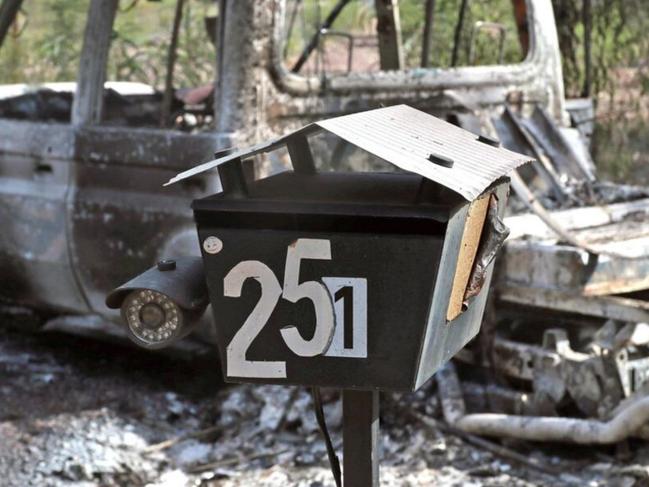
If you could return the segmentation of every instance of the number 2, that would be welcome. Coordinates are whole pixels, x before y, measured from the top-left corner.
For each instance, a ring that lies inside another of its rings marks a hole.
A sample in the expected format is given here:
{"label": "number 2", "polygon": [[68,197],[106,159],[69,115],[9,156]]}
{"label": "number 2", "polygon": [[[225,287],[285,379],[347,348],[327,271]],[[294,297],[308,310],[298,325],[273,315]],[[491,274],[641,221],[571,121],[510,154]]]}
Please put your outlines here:
{"label": "number 2", "polygon": [[259,282],[261,287],[261,296],[255,307],[242,326],[235,335],[226,349],[227,359],[227,375],[239,377],[276,378],[286,378],[286,365],[284,361],[251,361],[246,359],[245,355],[250,345],[264,326],[272,313],[280,297],[282,290],[273,271],[266,265],[258,261],[243,261],[236,265],[224,278],[224,295],[228,297],[240,297],[243,284],[248,278],[253,278]]}

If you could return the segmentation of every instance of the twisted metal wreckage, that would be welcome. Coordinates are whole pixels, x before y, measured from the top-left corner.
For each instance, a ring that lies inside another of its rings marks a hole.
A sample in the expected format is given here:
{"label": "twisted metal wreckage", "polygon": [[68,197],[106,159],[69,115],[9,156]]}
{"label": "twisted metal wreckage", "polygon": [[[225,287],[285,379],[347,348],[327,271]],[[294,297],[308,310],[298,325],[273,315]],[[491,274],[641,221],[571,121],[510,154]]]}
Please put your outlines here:
{"label": "twisted metal wreckage", "polygon": [[[113,22],[118,13],[118,0],[91,0],[76,83],[42,86],[12,85],[0,87],[0,213],[4,230],[0,236],[1,299],[13,313],[28,313],[42,323],[56,315],[98,315],[117,322],[119,316],[104,305],[106,292],[164,256],[199,255],[189,201],[221,187],[213,172],[163,190],[162,183],[179,171],[211,158],[218,148],[246,145],[291,130],[312,120],[403,102],[500,141],[507,148],[535,157],[534,164],[512,174],[513,197],[507,224],[512,232],[501,256],[484,331],[436,378],[446,421],[465,431],[486,435],[583,443],[613,443],[633,435],[648,439],[649,311],[646,291],[649,287],[649,191],[600,181],[588,151],[593,122],[591,101],[565,100],[555,21],[550,0],[512,0],[515,36],[526,56],[518,63],[502,64],[503,24],[491,30],[502,36],[495,64],[476,65],[475,39],[488,22],[476,21],[469,47],[461,43],[468,2],[460,2],[450,68],[429,68],[437,46],[433,44],[435,0],[423,2],[422,59],[418,66],[405,66],[396,0],[375,0],[377,31],[372,38],[379,68],[355,71],[358,46],[369,41],[352,33],[333,31],[337,17],[353,2],[341,0],[316,23],[296,59],[288,59],[286,46],[304,9],[304,1],[219,1],[219,17],[209,33],[216,46],[217,81],[210,97],[188,105],[178,96],[172,100],[141,84],[104,84]],[[352,170],[383,169],[341,145],[329,148],[325,139],[316,161],[321,169]],[[347,64],[342,70],[333,70],[324,62],[325,40],[338,35],[347,43]],[[0,7],[0,47],[21,11],[22,0],[4,0]],[[248,161],[249,178],[282,171],[283,160],[258,158]],[[468,65],[460,66],[458,60],[464,48],[471,52]],[[209,341],[210,326],[203,323],[196,333]],[[173,82],[173,42],[167,86]]]}

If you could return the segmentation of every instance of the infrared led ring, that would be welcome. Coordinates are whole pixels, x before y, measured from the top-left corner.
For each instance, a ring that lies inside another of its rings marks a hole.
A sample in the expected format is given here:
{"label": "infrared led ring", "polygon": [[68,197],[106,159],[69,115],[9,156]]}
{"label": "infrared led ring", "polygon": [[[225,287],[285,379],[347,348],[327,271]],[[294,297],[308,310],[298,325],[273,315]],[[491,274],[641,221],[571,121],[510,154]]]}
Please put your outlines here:
{"label": "infrared led ring", "polygon": [[177,335],[183,327],[183,315],[177,304],[164,294],[150,290],[144,289],[133,292],[126,297],[122,312],[130,333],[140,342],[146,346],[152,347],[166,343]]}

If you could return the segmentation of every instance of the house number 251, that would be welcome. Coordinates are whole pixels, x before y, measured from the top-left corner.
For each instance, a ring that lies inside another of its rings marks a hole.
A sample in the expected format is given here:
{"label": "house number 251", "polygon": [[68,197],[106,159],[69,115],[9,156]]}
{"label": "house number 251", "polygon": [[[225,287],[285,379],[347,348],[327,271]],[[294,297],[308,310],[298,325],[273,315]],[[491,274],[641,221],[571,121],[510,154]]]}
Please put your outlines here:
{"label": "house number 251", "polygon": [[367,356],[367,283],[365,278],[322,277],[323,282],[313,281],[299,282],[300,263],[304,259],[331,260],[331,241],[324,239],[298,239],[288,247],[287,252],[283,288],[272,270],[262,262],[253,260],[243,261],[234,266],[224,278],[224,296],[229,297],[240,297],[244,282],[251,278],[257,280],[261,287],[261,296],[252,311],[226,348],[228,376],[258,378],[286,378],[286,361],[246,360],[246,353],[254,340],[266,324],[281,297],[290,302],[295,303],[302,299],[312,300],[316,321],[315,330],[311,338],[305,339],[299,331],[296,323],[286,323],[280,330],[283,339],[289,349],[298,356],[311,357],[319,355],[362,358]]}

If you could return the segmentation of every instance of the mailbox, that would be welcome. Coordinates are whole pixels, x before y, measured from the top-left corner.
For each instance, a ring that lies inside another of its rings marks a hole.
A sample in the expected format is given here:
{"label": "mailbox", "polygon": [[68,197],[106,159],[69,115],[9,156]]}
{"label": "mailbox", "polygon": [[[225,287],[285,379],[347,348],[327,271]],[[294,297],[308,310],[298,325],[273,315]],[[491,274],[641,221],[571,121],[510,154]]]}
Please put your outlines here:
{"label": "mailbox", "polygon": [[[171,183],[217,167],[225,191],[193,202],[210,302],[212,307],[225,381],[288,384],[370,390],[416,390],[478,332],[483,315],[495,253],[507,234],[501,222],[508,191],[507,173],[529,158],[498,147],[493,140],[478,136],[415,109],[402,105],[344,116],[315,123],[279,139],[244,150],[237,151],[176,176]],[[390,172],[316,172],[308,140],[318,131],[326,131],[396,167]],[[287,145],[294,169],[257,180],[245,177],[242,162],[261,152],[271,151]]]}

